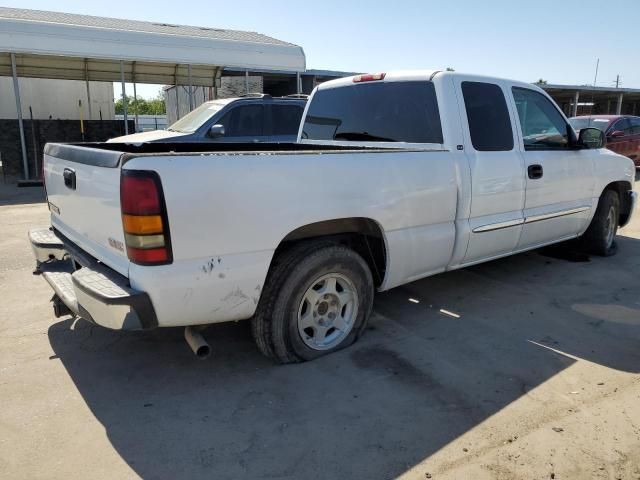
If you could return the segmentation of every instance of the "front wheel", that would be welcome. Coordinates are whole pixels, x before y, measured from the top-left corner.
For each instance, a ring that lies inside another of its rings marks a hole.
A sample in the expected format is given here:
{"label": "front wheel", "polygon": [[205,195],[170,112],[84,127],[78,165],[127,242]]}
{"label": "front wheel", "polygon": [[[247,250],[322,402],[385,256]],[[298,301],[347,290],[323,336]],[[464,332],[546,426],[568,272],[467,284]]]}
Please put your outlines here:
{"label": "front wheel", "polygon": [[617,192],[610,190],[605,190],[601,196],[595,213],[590,225],[584,234],[582,240],[584,247],[589,253],[602,256],[610,256],[615,254],[617,250],[615,239],[618,227],[619,219],[620,201]]}
{"label": "front wheel", "polygon": [[372,275],[366,262],[354,251],[344,246],[330,243],[307,242],[293,248],[279,257],[270,273],[257,310],[252,321],[252,331],[258,347],[263,353],[281,363],[291,363],[310,360],[351,345],[360,335],[366,326],[372,307],[374,289]]}

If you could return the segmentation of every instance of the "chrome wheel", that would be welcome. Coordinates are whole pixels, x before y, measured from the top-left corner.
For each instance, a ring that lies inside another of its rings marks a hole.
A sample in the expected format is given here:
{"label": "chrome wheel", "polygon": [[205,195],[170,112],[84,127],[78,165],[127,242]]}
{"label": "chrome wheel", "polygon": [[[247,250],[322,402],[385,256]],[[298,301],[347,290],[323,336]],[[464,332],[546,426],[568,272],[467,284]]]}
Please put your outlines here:
{"label": "chrome wheel", "polygon": [[612,206],[609,210],[606,220],[605,225],[605,229],[606,247],[608,248],[612,246],[615,235],[617,223],[616,220],[616,212],[614,207]]}
{"label": "chrome wheel", "polygon": [[336,273],[331,273],[322,276],[313,281],[307,289],[302,298],[298,311],[298,332],[305,345],[315,350],[326,350],[336,347],[345,339],[352,329],[358,313],[358,297],[354,283],[343,275]]}

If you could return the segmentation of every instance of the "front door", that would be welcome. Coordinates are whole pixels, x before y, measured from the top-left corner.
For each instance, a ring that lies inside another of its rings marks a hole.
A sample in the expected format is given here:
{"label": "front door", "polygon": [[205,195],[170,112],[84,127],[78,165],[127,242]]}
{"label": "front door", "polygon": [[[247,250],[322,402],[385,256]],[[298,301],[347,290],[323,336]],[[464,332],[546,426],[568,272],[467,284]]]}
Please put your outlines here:
{"label": "front door", "polygon": [[574,236],[585,228],[593,206],[594,188],[594,168],[592,151],[569,148],[567,121],[556,106],[545,94],[531,88],[512,86],[513,98],[518,116],[521,141],[519,145],[525,166],[526,198],[524,212],[524,223],[518,249],[530,248],[557,240]]}

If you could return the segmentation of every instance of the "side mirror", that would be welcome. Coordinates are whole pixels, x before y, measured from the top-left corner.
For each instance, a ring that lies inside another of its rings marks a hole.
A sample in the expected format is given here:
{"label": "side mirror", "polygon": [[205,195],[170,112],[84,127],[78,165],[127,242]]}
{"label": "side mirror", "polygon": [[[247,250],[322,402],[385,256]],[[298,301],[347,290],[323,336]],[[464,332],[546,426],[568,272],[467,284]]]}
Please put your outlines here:
{"label": "side mirror", "polygon": [[579,135],[578,140],[578,144],[584,148],[595,149],[600,148],[604,148],[606,144],[606,139],[604,133],[599,129],[590,127],[581,129]]}
{"label": "side mirror", "polygon": [[625,134],[624,132],[619,130],[615,130],[609,134],[609,137],[613,138],[617,138],[625,136]]}
{"label": "side mirror", "polygon": [[216,138],[223,137],[225,134],[225,130],[224,125],[218,124],[212,125],[208,133],[208,136],[212,138]]}

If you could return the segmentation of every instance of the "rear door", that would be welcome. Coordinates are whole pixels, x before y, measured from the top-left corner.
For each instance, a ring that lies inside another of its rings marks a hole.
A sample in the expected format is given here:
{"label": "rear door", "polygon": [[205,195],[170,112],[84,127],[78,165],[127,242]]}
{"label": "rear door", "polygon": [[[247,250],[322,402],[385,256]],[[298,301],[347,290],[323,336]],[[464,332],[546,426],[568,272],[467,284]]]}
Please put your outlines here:
{"label": "rear door", "polygon": [[288,101],[288,103],[280,103],[274,102],[269,105],[270,117],[270,122],[268,122],[270,129],[270,134],[269,141],[278,142],[296,142],[299,127],[304,109],[303,106],[296,102]]}
{"label": "rear door", "polygon": [[522,86],[512,86],[512,98],[519,121],[517,125],[520,138],[518,146],[525,165],[526,196],[524,212],[525,222],[517,249],[530,248],[574,235],[583,229],[588,220],[594,194],[594,162],[593,151],[570,149],[568,139],[568,122],[551,99],[539,91]]}
{"label": "rear door", "polygon": [[234,107],[221,118],[217,123],[225,126],[225,135],[214,140],[215,142],[232,143],[242,143],[261,142],[268,141],[268,136],[265,132],[266,115],[265,114],[265,106],[261,103],[250,103],[248,104],[242,104]]}
{"label": "rear door", "polygon": [[44,176],[51,217],[52,226],[81,248],[123,275],[128,275],[129,260],[126,255],[120,205],[120,162],[121,152],[95,149],[71,145],[48,144],[45,148],[44,157]]}
{"label": "rear door", "polygon": [[525,188],[523,176],[523,162],[516,147],[517,138],[513,124],[515,117],[509,106],[504,83],[499,81],[488,81],[471,77],[456,77],[454,81],[457,94],[461,105],[460,112],[463,118],[463,128],[465,140],[464,150],[468,158],[471,171],[471,208],[469,222],[470,235],[467,249],[463,263],[470,263],[509,253],[515,249],[522,229]]}

